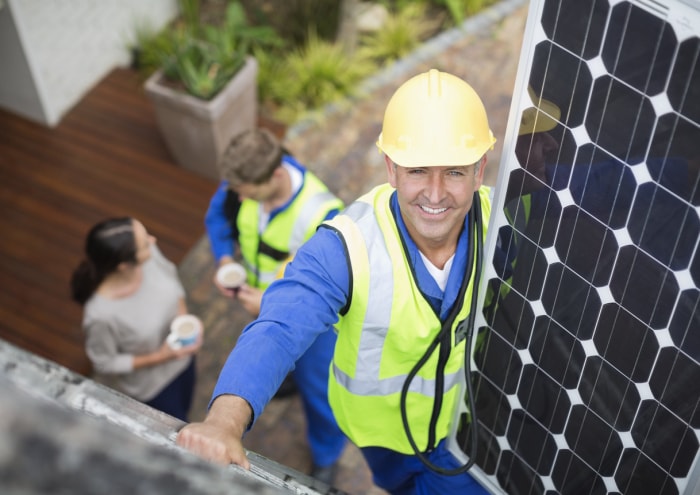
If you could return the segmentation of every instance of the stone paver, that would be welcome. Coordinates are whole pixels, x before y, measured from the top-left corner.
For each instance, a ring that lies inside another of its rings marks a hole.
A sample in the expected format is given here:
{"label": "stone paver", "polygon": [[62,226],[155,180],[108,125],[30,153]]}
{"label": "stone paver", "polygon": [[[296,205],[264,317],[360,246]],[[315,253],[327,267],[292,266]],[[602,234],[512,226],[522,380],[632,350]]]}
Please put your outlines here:
{"label": "stone paver", "polygon": [[[445,33],[427,43],[410,57],[385,70],[366,83],[364,94],[345,105],[327,110],[322,118],[303,122],[288,130],[286,144],[292,152],[322,178],[344,201],[349,202],[386,179],[383,161],[374,143],[379,132],[384,109],[391,94],[407,78],[431,68],[437,68],[458,75],[470,83],[484,100],[492,129],[498,140],[495,148],[489,155],[485,181],[490,185],[495,185],[519,57],[527,10],[527,2],[523,0],[505,0],[484,13],[465,22],[461,27]],[[189,295],[190,310],[202,317],[206,330],[206,341],[198,357],[199,380],[191,420],[203,419],[218,374],[242,329],[250,320],[241,308],[219,296],[212,284],[214,269],[207,240],[202,238],[179,268]],[[246,448],[303,472],[309,472],[311,460],[304,435],[305,424],[298,396],[272,401],[245,440]],[[357,448],[349,444],[341,460],[336,487],[354,495],[377,495],[385,493],[372,484],[371,476]]]}

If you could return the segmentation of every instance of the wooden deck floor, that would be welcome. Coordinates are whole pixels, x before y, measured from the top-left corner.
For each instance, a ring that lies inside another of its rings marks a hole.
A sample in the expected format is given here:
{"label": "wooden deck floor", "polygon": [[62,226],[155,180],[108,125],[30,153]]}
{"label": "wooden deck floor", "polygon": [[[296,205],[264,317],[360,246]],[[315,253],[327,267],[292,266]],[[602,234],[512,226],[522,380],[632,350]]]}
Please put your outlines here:
{"label": "wooden deck floor", "polygon": [[81,308],[70,299],[68,286],[70,275],[82,256],[84,236],[92,225],[105,217],[126,215],[138,218],[158,240],[161,251],[178,264],[204,233],[203,217],[208,201],[216,186],[215,182],[180,168],[173,162],[157,129],[152,108],[135,73],[127,69],[116,69],[98,85],[52,130],[0,109],[0,338],[52,360],[82,374],[89,373],[89,364],[83,350],[83,335],[80,326]]}

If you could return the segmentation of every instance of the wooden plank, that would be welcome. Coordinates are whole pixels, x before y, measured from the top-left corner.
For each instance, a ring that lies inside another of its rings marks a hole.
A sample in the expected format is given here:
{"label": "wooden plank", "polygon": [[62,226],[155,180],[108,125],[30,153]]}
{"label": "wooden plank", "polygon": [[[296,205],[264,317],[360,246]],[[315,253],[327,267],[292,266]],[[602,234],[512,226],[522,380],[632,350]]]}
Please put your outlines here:
{"label": "wooden plank", "polygon": [[55,128],[47,128],[0,109],[0,228],[3,233],[0,251],[0,337],[83,374],[90,371],[84,352],[80,307],[69,299],[69,281],[72,271],[82,257],[84,237],[93,223],[110,216],[129,215],[140,219],[157,238],[164,254],[176,263],[180,262],[204,234],[203,217],[217,182],[178,167],[172,160],[158,131],[152,107],[136,74],[129,69],[116,69],[97,85]]}

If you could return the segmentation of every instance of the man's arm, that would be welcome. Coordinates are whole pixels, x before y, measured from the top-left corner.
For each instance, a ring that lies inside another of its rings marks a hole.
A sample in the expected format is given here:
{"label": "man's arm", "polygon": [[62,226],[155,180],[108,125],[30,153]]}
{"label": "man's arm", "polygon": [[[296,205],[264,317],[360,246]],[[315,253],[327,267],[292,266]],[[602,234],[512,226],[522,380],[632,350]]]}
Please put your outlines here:
{"label": "man's arm", "polygon": [[299,357],[311,346],[318,335],[331,329],[338,319],[338,314],[348,300],[349,275],[342,242],[334,231],[320,228],[317,233],[301,247],[289,264],[282,279],[277,280],[263,292],[260,316],[244,329],[221,372],[213,393],[213,397],[223,394],[233,394],[245,398],[253,409],[254,418],[258,418]]}
{"label": "man's arm", "polygon": [[226,200],[228,193],[228,182],[222,181],[210,201],[204,220],[205,226],[212,251],[215,260],[219,263],[223,257],[227,256],[232,259],[234,248],[234,243],[232,227],[226,215]]}
{"label": "man's arm", "polygon": [[178,444],[207,459],[225,463],[231,462],[247,467],[241,437],[263,410],[296,361],[308,348],[319,334],[329,330],[337,320],[337,314],[347,301],[349,282],[347,263],[340,262],[344,248],[336,233],[327,229],[322,229],[299,250],[289,266],[284,278],[275,282],[264,292],[261,315],[244,329],[221,372],[214,391],[209,413],[203,423],[195,423],[185,427],[177,439]]}

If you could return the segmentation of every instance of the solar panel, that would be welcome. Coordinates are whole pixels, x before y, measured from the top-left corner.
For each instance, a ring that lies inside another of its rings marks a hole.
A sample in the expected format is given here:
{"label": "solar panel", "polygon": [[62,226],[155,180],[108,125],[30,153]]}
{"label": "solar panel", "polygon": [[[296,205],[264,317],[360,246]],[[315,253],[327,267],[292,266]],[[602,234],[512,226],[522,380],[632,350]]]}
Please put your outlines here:
{"label": "solar panel", "polygon": [[[700,2],[696,0],[605,1],[543,0],[531,2],[485,254],[485,263],[471,374],[477,414],[475,476],[495,494],[700,494],[700,187]],[[451,450],[466,461],[474,429],[465,405],[458,413]]]}

